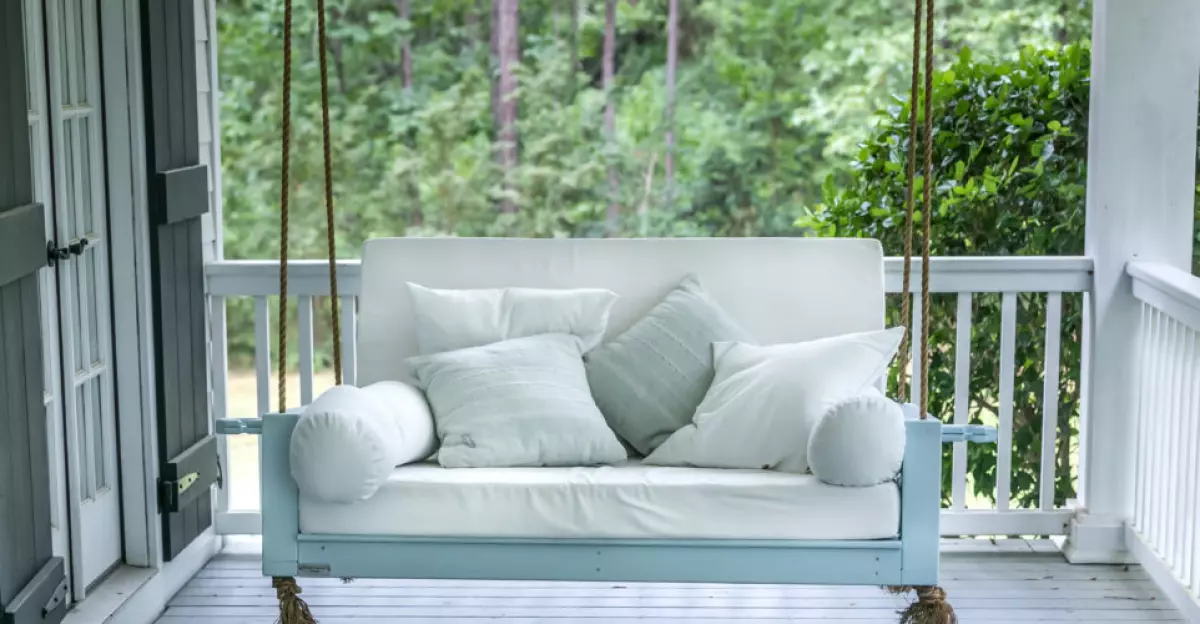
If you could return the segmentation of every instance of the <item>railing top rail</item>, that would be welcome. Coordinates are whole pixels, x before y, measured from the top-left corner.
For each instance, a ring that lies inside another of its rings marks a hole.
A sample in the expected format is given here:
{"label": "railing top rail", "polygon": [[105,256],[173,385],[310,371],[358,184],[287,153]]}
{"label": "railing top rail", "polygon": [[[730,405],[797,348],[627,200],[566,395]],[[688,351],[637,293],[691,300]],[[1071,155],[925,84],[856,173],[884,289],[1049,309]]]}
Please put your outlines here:
{"label": "railing top rail", "polygon": [[[205,267],[207,294],[221,296],[261,296],[278,294],[280,273],[278,260],[224,260],[208,262]],[[328,260],[289,260],[288,267],[289,293],[298,296],[321,296],[330,294]],[[361,279],[361,262],[357,260],[339,260],[336,264],[338,273],[339,295],[354,296],[359,294]]]}
{"label": "railing top rail", "polygon": [[[1064,256],[990,256],[986,257],[931,257],[931,291],[937,293],[982,292],[1083,292],[1091,289],[1093,262],[1087,257]],[[278,293],[279,268],[276,260],[225,260],[206,263],[205,270],[209,294],[221,296],[264,296]],[[328,295],[328,263],[323,260],[291,260],[289,264],[289,290],[296,295]],[[348,296],[358,294],[360,286],[361,264],[360,260],[342,260],[337,262],[340,291]],[[888,292],[901,292],[903,259],[890,257],[885,259],[885,287]],[[915,259],[913,271],[920,271],[920,259]],[[913,280],[914,291],[919,290],[919,281]]]}
{"label": "railing top rail", "polygon": [[1170,265],[1154,262],[1134,260],[1128,263],[1126,269],[1132,280],[1132,292],[1136,298],[1158,309],[1195,330],[1200,332],[1200,278]]}
{"label": "railing top rail", "polygon": [[[979,257],[931,257],[931,291],[937,293],[978,292],[1083,292],[1091,289],[1093,263],[1090,258],[1074,256],[983,256]],[[889,257],[885,259],[885,287],[888,293],[902,292],[903,258]],[[919,274],[921,263],[920,259],[913,259],[913,275]],[[914,278],[911,285],[912,292],[920,292],[920,282]]]}

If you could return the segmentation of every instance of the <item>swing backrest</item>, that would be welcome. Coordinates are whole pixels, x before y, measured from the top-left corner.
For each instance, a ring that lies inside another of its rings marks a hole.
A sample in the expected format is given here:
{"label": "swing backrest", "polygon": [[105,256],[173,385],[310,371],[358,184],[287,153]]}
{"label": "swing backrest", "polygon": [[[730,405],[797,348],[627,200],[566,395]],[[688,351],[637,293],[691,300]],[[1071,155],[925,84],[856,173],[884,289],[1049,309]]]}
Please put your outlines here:
{"label": "swing backrest", "polygon": [[364,247],[357,341],[357,381],[360,386],[383,380],[412,381],[404,360],[417,353],[407,281],[433,288],[465,289],[519,286],[541,288],[607,288],[621,295],[611,314],[608,336],[619,334],[663,298],[685,274],[695,273],[706,290],[762,344],[802,341],[836,334],[881,329],[884,325],[884,277],[882,249],[877,240],[864,239],[763,238],[578,239],[453,238],[381,238],[368,241]]}

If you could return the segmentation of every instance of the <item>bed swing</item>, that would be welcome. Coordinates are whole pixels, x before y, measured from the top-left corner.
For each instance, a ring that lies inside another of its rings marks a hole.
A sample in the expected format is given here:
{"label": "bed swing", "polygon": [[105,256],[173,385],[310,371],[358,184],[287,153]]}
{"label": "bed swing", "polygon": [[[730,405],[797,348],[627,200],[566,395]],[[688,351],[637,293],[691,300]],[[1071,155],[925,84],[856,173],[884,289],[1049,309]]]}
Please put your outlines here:
{"label": "bed swing", "polygon": [[[882,498],[824,487],[824,495],[861,497],[827,519],[825,528],[759,528],[759,534],[726,534],[721,526],[701,537],[675,537],[669,528],[653,533],[589,531],[570,526],[580,515],[547,527],[467,531],[456,520],[471,493],[462,482],[490,472],[422,467],[421,492],[462,492],[419,530],[392,528],[391,519],[413,513],[381,496],[353,505],[320,504],[303,498],[289,468],[289,448],[302,408],[288,409],[284,375],[278,381],[279,412],[259,419],[224,419],[216,422],[217,433],[261,435],[263,570],[277,591],[281,624],[307,624],[316,621],[301,596],[296,577],[356,578],[877,585],[896,593],[913,593],[917,599],[900,616],[902,623],[935,624],[958,621],[938,583],[942,443],[995,441],[994,428],[947,425],[928,417],[929,247],[931,184],[923,184],[922,305],[921,331],[911,354],[920,358],[918,404],[904,403],[904,452]],[[390,239],[369,240],[364,249],[357,344],[360,386],[378,380],[407,380],[402,362],[414,349],[409,320],[411,302],[401,286],[406,281],[446,288],[532,287],[564,288],[582,284],[613,289],[630,302],[613,307],[614,323],[629,319],[683,272],[697,272],[766,345],[884,328],[883,256],[879,241],[859,239]],[[924,93],[932,92],[933,0],[915,0],[914,34],[902,319],[909,319],[917,136],[922,23],[924,17]],[[342,385],[326,61],[324,0],[317,0],[332,333],[335,381]],[[281,301],[287,300],[288,216],[292,1],[285,0],[282,140]],[[278,369],[286,362],[287,306],[279,306]],[[827,525],[861,524],[863,518],[884,517],[884,526],[849,533]],[[899,346],[899,396],[906,395],[907,333]],[[924,142],[924,180],[932,179],[932,143]],[[931,101],[924,99],[924,137],[932,134]],[[484,507],[474,511],[499,518],[504,513]],[[538,489],[528,481],[517,484],[524,494]],[[797,475],[796,493],[812,489]],[[790,516],[777,526],[792,527]]]}

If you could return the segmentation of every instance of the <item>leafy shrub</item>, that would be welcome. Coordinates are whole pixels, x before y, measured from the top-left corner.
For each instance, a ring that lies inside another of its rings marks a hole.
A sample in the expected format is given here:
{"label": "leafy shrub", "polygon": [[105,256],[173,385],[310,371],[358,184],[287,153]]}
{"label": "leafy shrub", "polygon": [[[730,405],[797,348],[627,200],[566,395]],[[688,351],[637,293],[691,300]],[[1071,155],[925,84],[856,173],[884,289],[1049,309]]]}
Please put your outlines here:
{"label": "leafy shrub", "polygon": [[[1082,254],[1084,239],[1088,106],[1090,83],[1090,51],[1086,46],[1072,45],[1057,49],[1024,49],[1015,61],[979,62],[965,49],[955,64],[935,75],[934,99],[935,183],[931,254],[941,256]],[[821,235],[878,237],[889,255],[902,255],[909,102],[898,100],[884,112],[877,132],[862,146],[850,170],[826,179],[822,202],[798,223]],[[1046,295],[1021,294],[1018,303],[1013,409],[1012,498],[1014,506],[1037,507],[1040,487],[1046,304]],[[1055,503],[1060,504],[1074,495],[1073,472],[1080,401],[1081,295],[1064,295],[1055,466]],[[994,423],[998,407],[1001,296],[988,294],[973,296],[969,409],[971,422]],[[952,296],[934,296],[931,318],[930,412],[950,421],[954,410],[956,299]],[[995,499],[996,446],[969,445],[969,466],[976,496]],[[950,493],[952,448],[945,448],[944,492]],[[889,322],[900,323],[898,295],[889,307]],[[916,223],[918,241],[922,218],[919,202]],[[916,183],[918,203],[923,179]]]}
{"label": "leafy shrub", "polygon": [[[1025,50],[1015,62],[977,63],[966,50],[952,67],[934,76],[935,193],[930,253],[941,256],[1079,254],[1083,251],[1089,78],[1087,47],[1072,46],[1059,50]],[[909,102],[899,100],[884,113],[880,129],[865,143],[841,185],[832,175],[824,185],[823,202],[803,223],[821,234],[880,238],[889,255],[902,255]],[[1013,502],[1021,506],[1037,505],[1042,423],[1045,299],[1037,295],[1021,295],[1014,390]],[[1079,410],[1080,310],[1078,298],[1064,299],[1055,498],[1059,504],[1074,494],[1070,465]],[[990,421],[997,411],[1001,301],[996,295],[975,295],[972,302],[970,421]],[[936,296],[931,317],[930,412],[951,419],[955,393],[954,358],[956,302],[952,297]],[[995,445],[969,445],[970,467],[976,496],[995,498]],[[945,493],[949,494],[951,448],[946,447]],[[889,322],[900,323],[897,296],[889,308]],[[918,203],[917,231],[921,225]]]}

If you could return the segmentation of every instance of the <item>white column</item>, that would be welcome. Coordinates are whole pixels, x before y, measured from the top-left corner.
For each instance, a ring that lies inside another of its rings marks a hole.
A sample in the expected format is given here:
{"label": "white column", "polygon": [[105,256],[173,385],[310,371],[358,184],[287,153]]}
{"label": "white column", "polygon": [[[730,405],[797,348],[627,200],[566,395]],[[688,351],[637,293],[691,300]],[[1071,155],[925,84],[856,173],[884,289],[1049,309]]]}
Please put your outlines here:
{"label": "white column", "polygon": [[1116,562],[1125,560],[1123,528],[1132,511],[1133,348],[1136,335],[1136,309],[1124,265],[1133,257],[1164,262],[1183,268],[1190,268],[1195,202],[1198,94],[1200,89],[1200,3],[1195,0],[1095,0],[1086,215],[1086,253],[1095,261],[1091,353],[1087,403],[1089,411],[1082,442],[1082,508],[1075,518],[1064,550],[1073,562]]}

